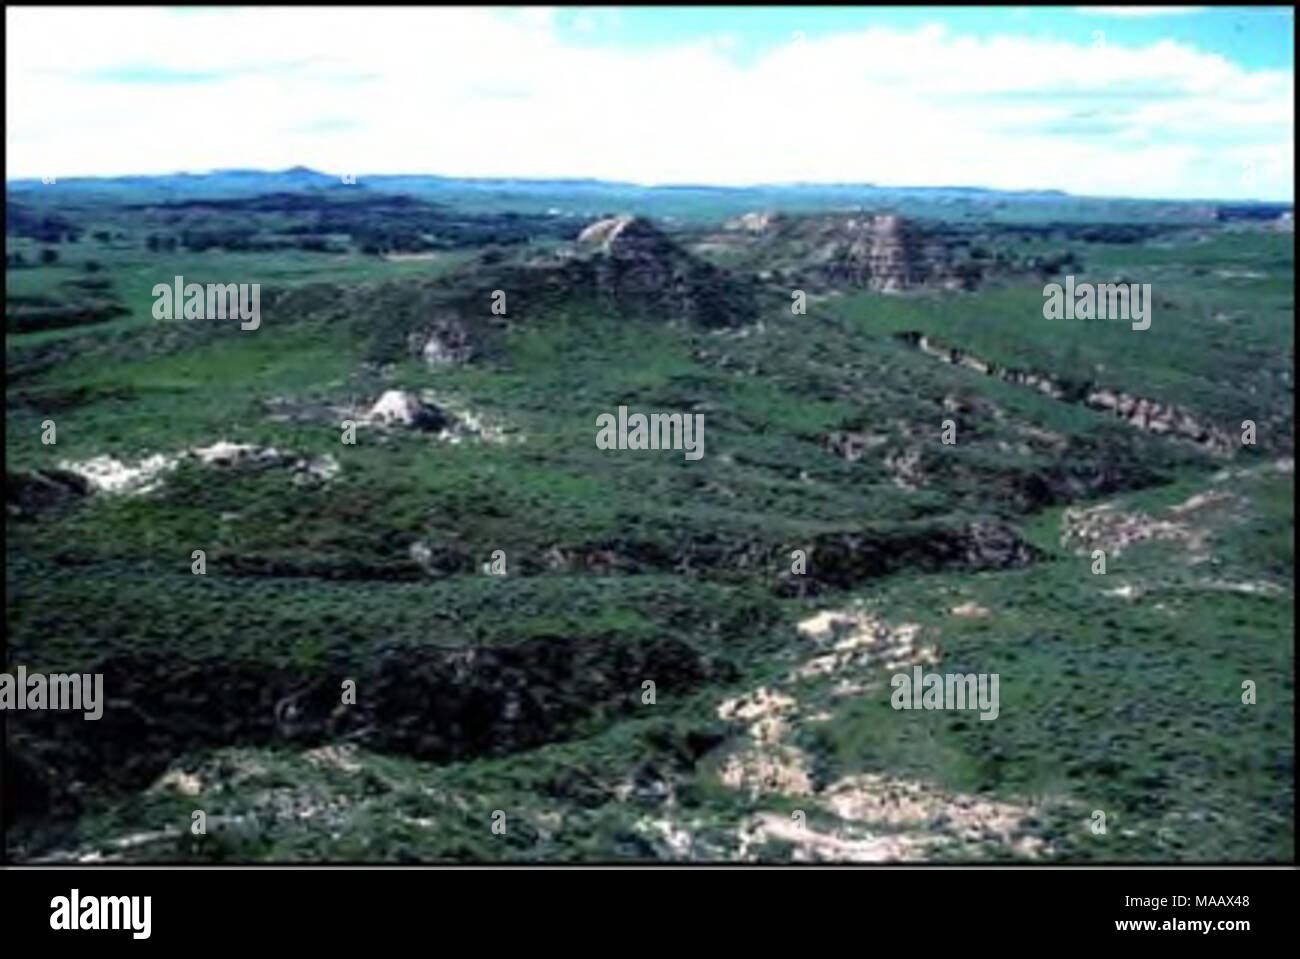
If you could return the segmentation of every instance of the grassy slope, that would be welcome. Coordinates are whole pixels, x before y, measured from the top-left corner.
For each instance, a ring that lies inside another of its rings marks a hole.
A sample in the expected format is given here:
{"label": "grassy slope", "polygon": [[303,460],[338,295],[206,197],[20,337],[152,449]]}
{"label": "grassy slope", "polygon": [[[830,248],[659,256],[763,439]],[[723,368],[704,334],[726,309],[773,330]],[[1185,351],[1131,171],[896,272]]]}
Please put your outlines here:
{"label": "grassy slope", "polygon": [[[509,331],[497,362],[434,373],[399,357],[384,378],[365,370],[353,326],[268,316],[255,334],[232,329],[198,345],[105,360],[90,349],[11,388],[6,428],[11,469],[108,452],[128,458],[221,438],[337,456],[344,472],[327,491],[300,492],[272,473],[246,477],[187,468],[149,499],[95,502],[11,528],[6,540],[11,660],[35,669],[90,662],[181,664],[202,690],[203,670],[230,668],[232,697],[262,676],[280,692],[313,677],[357,674],[383,684],[383,653],[445,644],[512,645],[552,636],[601,650],[585,667],[617,673],[621,692],[548,678],[538,693],[568,702],[549,745],[438,765],[404,755],[361,752],[360,771],[322,769],[260,725],[227,748],[216,730],[185,748],[166,740],[138,775],[152,778],[168,761],[224,788],[195,799],[139,791],[88,791],[79,820],[20,824],[8,838],[25,855],[187,824],[194,807],[229,819],[206,840],[140,848],[144,858],[510,859],[660,857],[669,851],[631,826],[654,802],[617,799],[615,784],[647,773],[669,778],[714,855],[725,855],[746,812],[783,807],[780,796],[749,798],[717,783],[716,765],[742,732],[715,720],[716,703],[788,669],[800,615],[865,597],[890,619],[919,621],[940,637],[945,665],[1003,675],[1002,715],[992,724],[943,713],[895,713],[884,695],[836,707],[832,721],[798,731],[822,778],[876,769],[992,796],[1063,796],[1062,809],[1037,827],[1069,859],[1281,860],[1291,858],[1293,598],[1204,591],[1173,546],[1138,547],[1113,563],[1104,581],[1142,581],[1161,598],[1131,603],[1104,595],[1085,558],[1066,556],[1056,543],[1059,509],[1017,519],[1049,557],[1031,568],[994,573],[902,574],[814,600],[772,600],[781,547],[830,531],[1015,512],[1000,483],[1061,462],[1053,453],[1005,454],[1021,422],[1119,447],[1175,485],[1121,498],[1152,511],[1204,488],[1215,463],[1101,416],[931,361],[894,341],[892,331],[919,328],[991,358],[1067,373],[1101,363],[1112,385],[1188,406],[1225,424],[1290,408],[1290,242],[1249,234],[1182,249],[1090,250],[1089,269],[1126,271],[1175,303],[1146,331],[1044,322],[1035,286],[933,298],[845,297],[802,317],[768,316],[765,331],[735,340],[605,315],[581,304]],[[430,387],[519,427],[524,444],[442,446],[412,435],[341,446],[335,427],[270,422],[260,402],[284,394],[346,404],[392,385]],[[405,554],[415,538],[448,544],[483,562],[498,547],[514,558],[608,546],[674,556],[753,548],[766,563],[745,573],[703,562],[685,578],[650,562],[643,576],[568,575],[516,566],[505,581],[470,574],[424,583]],[[1286,582],[1292,572],[1290,477],[1241,480],[1248,503],[1216,533],[1217,576]],[[594,449],[595,414],[617,408],[682,409],[706,403],[706,459],[687,464],[678,453],[610,454]],[[891,433],[891,448],[920,447],[934,482],[902,491],[877,455],[849,464],[818,448],[817,434],[843,426]],[[429,274],[430,264],[375,264],[301,255],[257,262],[269,282]],[[134,252],[109,269],[145,329],[147,288],[158,271],[223,278],[231,255],[211,253],[165,269]],[[638,677],[668,666],[678,637],[725,660],[724,669],[662,685],[655,707],[640,705]],[[937,443],[945,397],[985,398],[1010,415],[1009,422],[968,415],[956,448]],[[301,579],[271,580],[223,571],[223,558],[270,557]],[[989,620],[956,621],[945,610],[966,598],[994,610]],[[1111,816],[1112,838],[1102,842],[1081,824],[1094,807]],[[52,414],[60,425],[57,448],[39,446],[39,422]],[[1223,280],[1213,270],[1253,265],[1266,280]],[[209,550],[207,580],[188,574],[191,549]],[[1239,705],[1241,677],[1259,681],[1259,706]],[[503,837],[486,828],[498,808],[518,824]],[[10,274],[35,287],[55,268]],[[646,650],[620,674],[622,647]],[[10,356],[43,335],[9,338]]]}

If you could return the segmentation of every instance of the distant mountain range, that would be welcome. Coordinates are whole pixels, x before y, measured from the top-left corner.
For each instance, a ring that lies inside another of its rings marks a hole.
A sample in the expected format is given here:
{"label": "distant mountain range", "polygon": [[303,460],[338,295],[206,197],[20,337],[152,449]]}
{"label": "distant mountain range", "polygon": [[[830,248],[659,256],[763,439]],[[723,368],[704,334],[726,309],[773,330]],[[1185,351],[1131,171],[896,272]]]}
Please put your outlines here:
{"label": "distant mountain range", "polygon": [[[35,179],[8,180],[5,191],[32,201],[44,192],[57,202],[83,200],[113,203],[161,203],[198,199],[323,190],[367,190],[420,197],[479,212],[559,213],[586,216],[623,212],[688,220],[736,215],[756,210],[892,209],[910,216],[949,219],[1141,221],[1204,220],[1216,218],[1221,201],[1149,200],[1075,196],[1059,190],[1004,191],[980,187],[946,186],[887,187],[870,184],[821,184],[799,183],[735,187],[687,184],[654,186],[590,179],[459,178],[427,174],[372,175],[356,174],[356,184],[344,184],[341,176],[297,166],[281,171],[226,169],[203,173],[60,179],[52,186]],[[1292,209],[1294,204],[1233,202],[1232,207],[1256,210],[1256,218],[1274,217]]]}

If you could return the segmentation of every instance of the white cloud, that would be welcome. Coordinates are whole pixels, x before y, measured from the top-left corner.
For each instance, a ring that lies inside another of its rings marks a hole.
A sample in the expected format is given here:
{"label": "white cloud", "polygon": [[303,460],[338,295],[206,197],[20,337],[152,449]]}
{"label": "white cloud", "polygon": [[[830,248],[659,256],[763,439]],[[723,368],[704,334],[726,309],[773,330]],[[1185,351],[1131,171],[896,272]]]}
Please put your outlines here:
{"label": "white cloud", "polygon": [[[878,28],[782,44],[742,66],[717,39],[649,49],[565,44],[555,28],[555,11],[472,8],[67,9],[8,8],[7,131],[10,176],[114,174],[238,167],[282,168],[299,163],[334,172],[424,172],[470,176],[586,176],[647,182],[745,183],[804,180],[1062,189],[1119,195],[1291,197],[1293,160],[1292,72],[1248,71],[1219,56],[1168,41],[1141,48],[1004,37],[978,41],[934,25],[910,32]],[[185,72],[230,71],[219,83],[112,83],[93,80],[96,72],[144,67]],[[1241,183],[1241,163],[1255,162],[1255,183]]]}

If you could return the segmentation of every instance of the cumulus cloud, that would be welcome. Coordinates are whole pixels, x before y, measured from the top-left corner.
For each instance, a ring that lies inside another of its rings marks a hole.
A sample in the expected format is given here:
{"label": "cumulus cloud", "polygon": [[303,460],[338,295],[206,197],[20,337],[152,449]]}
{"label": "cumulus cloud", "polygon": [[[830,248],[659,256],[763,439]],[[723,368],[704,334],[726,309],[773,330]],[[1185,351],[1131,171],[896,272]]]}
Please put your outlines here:
{"label": "cumulus cloud", "polygon": [[647,183],[825,181],[1047,188],[1118,195],[1290,197],[1293,165],[1293,72],[1246,69],[1223,57],[1169,41],[1138,47],[1013,37],[973,38],[936,25],[910,30],[875,28],[781,44],[741,59],[721,38],[642,48],[601,45],[595,25],[584,26],[581,42],[563,40],[553,10],[281,8],[200,10],[9,8],[6,14],[9,175],[107,175],[232,167],[282,168],[299,163],[333,172],[426,172],[460,176],[597,177]]}

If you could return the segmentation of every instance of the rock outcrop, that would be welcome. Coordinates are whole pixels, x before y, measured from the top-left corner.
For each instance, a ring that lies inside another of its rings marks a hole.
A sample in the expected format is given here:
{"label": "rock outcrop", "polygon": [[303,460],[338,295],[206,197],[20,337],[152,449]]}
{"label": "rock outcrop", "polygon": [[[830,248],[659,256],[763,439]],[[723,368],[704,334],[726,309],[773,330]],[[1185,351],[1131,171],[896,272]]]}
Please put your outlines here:
{"label": "rock outcrop", "polygon": [[776,212],[750,212],[732,220],[727,221],[724,225],[724,229],[761,233],[767,232],[786,219],[783,214]]}
{"label": "rock outcrop", "polygon": [[895,292],[916,287],[936,278],[932,265],[927,260],[920,234],[911,223],[893,215],[856,217],[820,223],[812,238],[814,252],[810,262],[829,280],[883,292]]}
{"label": "rock outcrop", "polygon": [[407,335],[407,345],[410,352],[421,359],[430,368],[446,367],[462,364],[472,358],[474,351],[464,319],[450,308],[438,313],[427,325]]}
{"label": "rock outcrop", "polygon": [[367,421],[391,425],[399,425],[423,431],[439,432],[454,426],[454,419],[436,406],[401,390],[390,389],[384,392],[366,414]]}
{"label": "rock outcrop", "polygon": [[917,223],[891,213],[793,215],[755,212],[727,222],[722,233],[709,236],[698,248],[726,251],[755,267],[760,279],[789,284],[801,283],[871,289],[880,292],[899,292],[929,285],[950,288],[972,287],[979,279],[977,272],[956,263],[942,237],[921,228]]}
{"label": "rock outcrop", "polygon": [[1079,404],[1098,411],[1109,412],[1142,431],[1189,441],[1211,452],[1230,455],[1238,450],[1241,444],[1229,433],[1198,418],[1186,409],[1099,386],[1089,381],[1071,381],[1041,372],[1003,367],[916,331],[895,333],[897,339],[945,363],[963,366],[976,372],[1038,391],[1054,399]]}
{"label": "rock outcrop", "polygon": [[676,319],[711,328],[742,325],[752,320],[757,311],[753,290],[743,280],[690,254],[643,217],[620,216],[594,222],[580,234],[572,251],[579,282],[588,281],[600,297],[671,320]]}
{"label": "rock outcrop", "polygon": [[440,397],[426,389],[417,394],[399,389],[387,389],[371,406],[343,411],[345,415],[356,417],[360,422],[387,432],[398,430],[412,430],[427,434],[440,441],[456,445],[468,439],[491,443],[521,442],[525,437],[514,427],[485,416],[447,397]]}
{"label": "rock outcrop", "polygon": [[61,461],[58,475],[72,474],[79,477],[78,492],[134,496],[155,492],[161,488],[166,475],[187,461],[218,468],[245,470],[260,470],[270,468],[286,468],[296,485],[327,482],[339,474],[340,466],[333,456],[327,453],[320,457],[304,456],[270,447],[262,447],[221,440],[208,446],[183,449],[174,454],[154,453],[134,462],[126,461],[104,454],[81,461]]}

